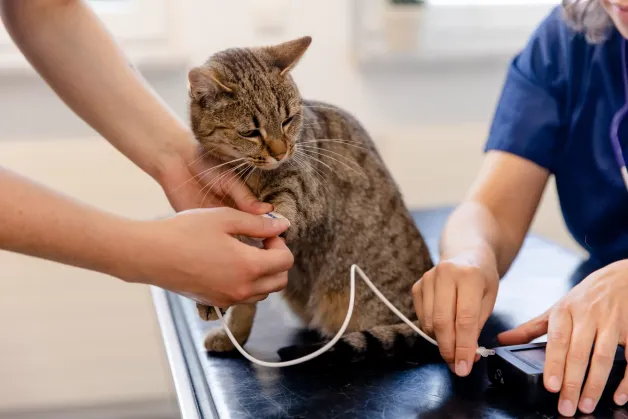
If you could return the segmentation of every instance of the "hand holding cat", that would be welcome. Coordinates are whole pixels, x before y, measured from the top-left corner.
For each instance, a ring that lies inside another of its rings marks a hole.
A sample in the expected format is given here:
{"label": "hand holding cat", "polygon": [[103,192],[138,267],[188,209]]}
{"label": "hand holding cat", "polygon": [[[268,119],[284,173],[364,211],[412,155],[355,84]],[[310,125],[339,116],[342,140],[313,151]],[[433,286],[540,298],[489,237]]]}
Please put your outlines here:
{"label": "hand holding cat", "polygon": [[[545,387],[552,392],[560,392],[559,410],[562,415],[573,416],[578,405],[583,413],[589,414],[594,410],[608,377],[618,344],[626,345],[628,338],[628,260],[624,260],[609,265],[593,273],[576,286],[561,300],[542,315],[512,330],[505,332],[498,336],[500,344],[505,345],[523,344],[548,333],[545,369],[543,374]],[[615,392],[615,402],[623,406],[628,400],[628,376],[626,376]],[[584,388],[583,383],[591,354],[592,358],[591,366]]]}
{"label": "hand holding cat", "polygon": [[169,159],[162,179],[159,180],[172,206],[178,211],[206,207],[229,206],[253,214],[264,214],[273,210],[272,205],[260,202],[249,189],[233,171],[225,170],[216,162],[212,161],[209,157],[199,153],[193,145]]}
{"label": "hand holding cat", "polygon": [[[185,211],[166,219],[145,223],[143,231],[135,236],[144,238],[141,244],[142,251],[132,265],[134,272],[126,272],[122,277],[133,282],[149,283],[175,292],[207,305],[227,307],[240,302],[253,302],[265,299],[269,293],[280,291],[287,285],[287,272],[293,264],[293,256],[281,238],[277,237],[289,227],[289,221],[282,219],[270,219],[224,207],[211,209]],[[265,239],[263,250],[240,242],[233,235],[239,235]]]}
{"label": "hand holding cat", "polygon": [[496,298],[499,279],[496,268],[487,268],[473,262],[473,258],[461,255],[456,257],[443,260],[423,276],[414,286],[412,291],[416,311],[422,330],[436,339],[442,357],[456,374],[460,376],[468,375],[474,362],[478,359],[475,352],[478,346],[477,342],[481,329],[492,312]]}

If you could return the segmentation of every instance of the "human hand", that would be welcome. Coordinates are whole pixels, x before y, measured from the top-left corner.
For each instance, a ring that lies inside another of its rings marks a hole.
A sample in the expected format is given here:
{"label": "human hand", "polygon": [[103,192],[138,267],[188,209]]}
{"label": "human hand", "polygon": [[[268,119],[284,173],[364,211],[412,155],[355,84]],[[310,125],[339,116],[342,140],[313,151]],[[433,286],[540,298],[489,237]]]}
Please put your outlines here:
{"label": "human hand", "polygon": [[[269,293],[280,291],[287,285],[287,272],[294,262],[292,254],[282,239],[277,236],[288,228],[289,222],[284,219],[272,219],[224,207],[220,208],[184,211],[163,220],[141,222],[131,236],[136,241],[133,246],[134,254],[129,255],[125,270],[116,276],[129,281],[150,284],[178,293],[208,306],[228,307],[241,302],[251,303],[265,299]],[[240,242],[234,235],[264,239],[264,248],[260,249]]]}
{"label": "human hand", "polygon": [[229,206],[253,214],[263,214],[273,211],[272,205],[260,202],[242,180],[242,175],[251,173],[244,170],[244,165],[236,170],[231,170],[210,158],[206,152],[187,144],[181,150],[168,156],[163,165],[159,181],[170,203],[176,211],[180,211],[205,207]]}
{"label": "human hand", "polygon": [[497,294],[499,278],[496,267],[483,267],[468,255],[460,255],[450,259],[443,260],[421,278],[412,288],[415,309],[423,331],[434,337],[438,344],[441,355],[453,371],[460,376],[465,376],[470,373],[473,363],[479,359],[475,352],[478,347],[477,341],[481,330],[493,309]]}
{"label": "human hand", "polygon": [[[500,344],[505,345],[524,344],[547,333],[546,361],[543,375],[545,388],[550,391],[556,393],[560,391],[558,410],[562,416],[574,416],[577,406],[585,415],[593,412],[605,387],[616,352],[618,344],[626,345],[628,334],[628,259],[610,265],[593,273],[575,287],[562,299],[542,315],[512,330],[503,333],[498,336]],[[625,377],[614,394],[614,402],[623,406],[628,400],[628,377]],[[583,389],[584,377],[591,359],[590,370]]]}

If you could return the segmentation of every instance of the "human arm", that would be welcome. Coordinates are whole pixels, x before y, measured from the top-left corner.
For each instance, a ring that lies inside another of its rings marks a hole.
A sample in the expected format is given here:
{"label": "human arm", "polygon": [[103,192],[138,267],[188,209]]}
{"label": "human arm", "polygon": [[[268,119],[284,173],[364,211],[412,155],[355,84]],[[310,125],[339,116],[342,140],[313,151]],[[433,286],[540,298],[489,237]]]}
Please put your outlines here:
{"label": "human arm", "polygon": [[[132,67],[114,40],[88,5],[81,0],[39,0],[27,1],[1,0],[0,14],[11,37],[31,64],[68,106],[115,147],[160,184],[175,209],[182,210],[199,207],[203,201],[210,205],[220,204],[226,195],[243,211],[259,214],[272,210],[271,206],[259,204],[248,188],[227,176],[213,185],[221,170],[213,170],[204,176],[196,176],[212,167],[211,163],[200,158],[191,131],[157,96],[138,73]],[[212,192],[202,188],[212,184]]]}
{"label": "human arm", "polygon": [[442,357],[458,375],[464,376],[469,373],[474,361],[479,333],[493,309],[497,293],[499,278],[505,274],[520,248],[536,211],[549,176],[548,171],[527,160],[511,154],[492,150],[486,156],[478,176],[464,201],[457,207],[448,220],[441,236],[440,262],[416,283],[413,290],[416,311],[423,329],[436,337]]}
{"label": "human arm", "polygon": [[[182,212],[175,216],[155,221],[135,221],[109,214],[76,202],[0,168],[0,249],[33,256],[118,277],[126,281],[155,285],[181,294],[205,303],[226,307],[238,301],[252,301],[262,299],[269,293],[282,289],[287,282],[287,271],[293,263],[292,255],[278,235],[288,227],[286,223],[226,208]],[[271,239],[266,240],[266,249],[258,249],[240,242],[232,235],[241,235]]]}

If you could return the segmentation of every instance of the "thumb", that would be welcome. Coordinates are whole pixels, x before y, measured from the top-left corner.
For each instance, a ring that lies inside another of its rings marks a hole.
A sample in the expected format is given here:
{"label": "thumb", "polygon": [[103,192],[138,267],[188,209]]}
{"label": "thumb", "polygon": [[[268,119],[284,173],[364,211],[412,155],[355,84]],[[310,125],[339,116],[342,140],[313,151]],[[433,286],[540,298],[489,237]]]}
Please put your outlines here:
{"label": "thumb", "polygon": [[524,344],[529,342],[547,333],[549,316],[550,310],[537,317],[511,330],[499,334],[497,338],[499,343],[506,346]]}
{"label": "thumb", "polygon": [[251,214],[225,207],[220,209],[221,217],[221,221],[225,232],[232,235],[240,235],[255,238],[263,239],[277,236],[287,230],[291,224],[286,218],[269,218],[264,216]]}
{"label": "thumb", "polygon": [[235,203],[235,207],[239,210],[253,214],[262,214],[270,212],[274,209],[271,204],[262,202],[253,194],[249,187],[237,176],[233,178],[226,177],[225,180],[218,181],[215,186],[219,195],[229,198]]}
{"label": "thumb", "polygon": [[273,206],[268,203],[262,202],[253,194],[248,186],[236,180],[234,185],[228,191],[228,195],[233,201],[236,207],[242,211],[248,212],[252,214],[262,214],[270,212],[273,210]]}

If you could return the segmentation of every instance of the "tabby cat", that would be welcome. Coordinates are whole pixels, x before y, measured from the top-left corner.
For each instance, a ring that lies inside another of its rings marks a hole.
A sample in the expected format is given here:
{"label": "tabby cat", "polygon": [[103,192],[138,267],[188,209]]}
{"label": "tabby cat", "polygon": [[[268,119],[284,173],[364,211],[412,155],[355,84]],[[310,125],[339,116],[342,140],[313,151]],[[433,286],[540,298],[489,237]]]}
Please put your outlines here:
{"label": "tabby cat", "polygon": [[[283,235],[296,260],[282,297],[308,327],[329,340],[340,328],[348,310],[351,264],[357,263],[381,291],[409,319],[416,321],[410,287],[433,265],[427,246],[404,204],[402,196],[368,134],[353,117],[341,109],[327,104],[302,99],[290,73],[310,45],[311,37],[304,37],[274,46],[230,49],[218,52],[202,65],[189,71],[190,99],[190,123],[196,138],[206,153],[223,162],[228,162],[261,200],[273,204],[275,212],[287,217],[292,224]],[[356,277],[356,296],[354,313],[346,333],[333,349],[361,359],[369,351],[391,354],[397,345],[407,345],[417,339],[416,334],[387,308],[360,279]],[[245,344],[251,331],[256,310],[255,303],[234,306],[227,317],[228,325],[240,344]],[[211,331],[204,345],[209,352],[225,352],[235,349],[222,328]],[[285,348],[278,353],[284,359],[314,351],[318,345],[309,347]],[[198,304],[199,315],[206,320],[216,320],[214,309]]]}

